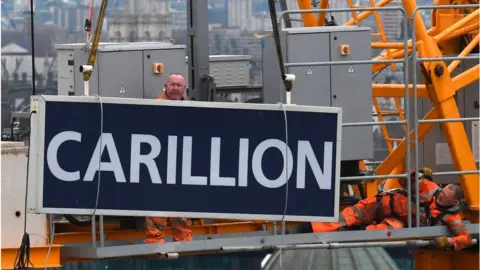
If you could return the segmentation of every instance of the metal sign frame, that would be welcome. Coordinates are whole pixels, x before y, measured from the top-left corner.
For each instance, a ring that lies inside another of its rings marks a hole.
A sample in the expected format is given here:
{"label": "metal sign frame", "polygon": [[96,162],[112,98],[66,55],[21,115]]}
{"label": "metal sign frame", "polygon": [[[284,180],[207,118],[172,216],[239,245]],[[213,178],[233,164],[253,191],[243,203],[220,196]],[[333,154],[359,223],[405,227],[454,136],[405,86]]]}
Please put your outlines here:
{"label": "metal sign frame", "polygon": [[[199,218],[216,218],[262,220],[306,221],[318,221],[331,222],[338,221],[340,207],[339,203],[340,193],[340,172],[342,127],[342,109],[337,107],[302,106],[286,104],[258,104],[236,103],[226,103],[187,101],[164,101],[144,99],[118,98],[91,96],[31,96],[31,108],[37,112],[32,114],[31,127],[31,137],[28,188],[28,211],[36,213],[61,214],[88,215],[99,215],[128,216],[161,216]],[[90,209],[50,208],[43,206],[44,184],[44,157],[46,153],[45,137],[46,105],[48,101],[53,102],[80,103],[95,103],[100,105],[114,104],[147,105],[204,108],[213,108],[253,110],[287,112],[312,112],[337,114],[336,147],[334,181],[333,185],[334,191],[334,215],[325,217],[314,216],[271,215],[224,213],[144,211],[128,210]]]}

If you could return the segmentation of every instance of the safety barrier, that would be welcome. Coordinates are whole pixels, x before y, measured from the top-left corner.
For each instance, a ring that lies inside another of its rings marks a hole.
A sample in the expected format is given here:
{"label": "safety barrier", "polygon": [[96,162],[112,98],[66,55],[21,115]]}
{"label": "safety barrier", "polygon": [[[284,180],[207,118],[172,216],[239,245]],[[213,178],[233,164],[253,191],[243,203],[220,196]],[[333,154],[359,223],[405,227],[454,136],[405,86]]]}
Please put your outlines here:
{"label": "safety barrier", "polygon": [[[419,175],[418,124],[421,123],[437,123],[467,121],[477,121],[480,119],[476,117],[452,119],[438,119],[418,120],[418,114],[417,79],[416,75],[417,69],[417,63],[422,62],[444,60],[442,61],[456,60],[479,59],[473,56],[453,57],[444,56],[440,58],[417,58],[415,42],[416,42],[416,27],[413,27],[412,41],[413,81],[414,123],[413,128],[414,138],[413,142],[414,146],[414,166],[416,177],[415,185],[416,189],[415,197],[419,199]],[[316,66],[359,64],[392,63],[404,63],[404,71],[405,97],[409,97],[408,84],[408,53],[406,53],[403,60],[394,60],[349,61],[339,62],[315,62],[293,63],[286,63],[285,67]],[[279,16],[278,21],[281,30],[281,22],[283,17],[287,14],[318,13],[325,12],[368,11],[380,10],[378,11],[401,10],[403,16],[402,21],[404,27],[406,27],[407,21],[405,9],[398,7],[373,7],[369,8],[322,9],[304,10],[300,10],[296,11],[292,10],[284,11]],[[410,124],[410,116],[406,120],[400,121],[369,122],[361,123],[343,123],[343,127],[353,126],[406,124],[405,141],[407,146],[411,145],[409,141]],[[432,9],[472,8],[480,8],[479,4],[469,4],[467,5],[419,6],[415,8],[412,17],[412,25],[415,26],[416,18],[416,14],[419,10]],[[391,175],[380,175],[353,177],[342,177],[341,180],[366,180],[370,179],[403,178],[408,178],[408,173],[404,174]],[[472,170],[470,171],[455,171],[437,172],[433,175],[454,175],[479,174],[480,170]],[[409,172],[411,168],[410,161],[410,147],[406,147],[406,154],[405,158],[406,168],[405,172]],[[410,103],[409,98],[405,98],[405,111],[410,111]],[[411,213],[411,193],[409,193],[408,211]],[[420,226],[420,216],[416,214],[416,226]],[[419,200],[416,200],[415,208],[417,213],[419,213]],[[404,48],[408,48],[408,40],[404,36]],[[412,227],[411,220],[411,216],[409,216],[408,223],[408,228]],[[411,183],[407,180],[407,188],[411,191]]]}
{"label": "safety barrier", "polygon": [[[442,119],[438,119],[418,120],[418,114],[417,79],[416,75],[417,71],[417,64],[421,62],[457,60],[479,59],[478,57],[466,56],[451,57],[445,56],[434,58],[417,58],[417,49],[415,44],[416,42],[416,35],[417,29],[413,26],[412,37],[412,59],[413,65],[412,69],[413,77],[413,98],[414,114],[413,112],[414,124],[413,128],[414,134],[414,151],[415,185],[416,188],[415,193],[416,198],[419,198],[419,171],[418,127],[419,123],[436,123],[455,122],[480,120],[479,117]],[[480,4],[463,4],[461,5],[446,5],[436,6],[432,5],[424,6],[417,6],[412,13],[412,25],[416,25],[417,18],[416,17],[418,11],[423,10],[453,9],[464,8],[480,8]],[[479,174],[480,170],[474,170],[470,171],[455,171],[438,172],[433,175],[454,175],[475,174]],[[417,199],[415,205],[416,209],[416,213],[420,213],[420,203]],[[418,228],[420,225],[420,215],[416,214],[416,224]]]}
{"label": "safety barrier", "polygon": [[[405,53],[403,59],[376,60],[354,61],[311,62],[285,63],[285,67],[318,66],[345,65],[376,64],[380,64],[403,63],[404,69],[403,75],[405,88],[405,97],[409,97],[408,60],[408,53]],[[405,30],[407,29],[408,23],[405,9],[402,7],[367,7],[363,8],[351,8],[329,9],[294,10],[289,10],[281,12],[278,20],[280,31],[282,28],[281,20],[287,14],[316,13],[329,12],[369,11],[400,11],[402,14],[402,24]],[[411,169],[410,160],[411,151],[410,147],[406,147],[405,167],[406,169],[404,174],[375,175],[369,176],[341,177],[340,180],[342,181],[380,179],[397,178],[408,178]],[[343,123],[341,127],[391,125],[406,124],[406,128],[405,135],[406,145],[410,145],[410,138],[409,134],[410,130],[410,119],[408,116],[405,120],[376,122]],[[412,195],[409,191],[408,196],[408,210],[410,214],[412,207],[411,203],[412,199]],[[405,111],[410,111],[410,105],[409,98],[405,98]],[[408,48],[408,40],[406,34],[403,39],[404,48]],[[408,215],[408,228],[412,227],[412,216]],[[411,190],[410,181],[407,181],[407,189]]]}

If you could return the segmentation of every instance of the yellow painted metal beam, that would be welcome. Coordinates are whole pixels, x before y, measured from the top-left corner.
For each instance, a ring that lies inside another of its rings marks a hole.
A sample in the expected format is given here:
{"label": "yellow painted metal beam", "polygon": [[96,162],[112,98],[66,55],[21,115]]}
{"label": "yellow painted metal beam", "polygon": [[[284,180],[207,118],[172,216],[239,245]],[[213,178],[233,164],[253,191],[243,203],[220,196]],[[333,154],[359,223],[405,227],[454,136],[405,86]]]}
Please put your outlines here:
{"label": "yellow painted metal beam", "polygon": [[[57,267],[61,267],[60,260],[60,249],[61,245],[52,245],[49,252],[49,246],[34,246],[30,248],[30,260],[33,264],[33,268],[38,269],[47,267],[52,268]],[[18,250],[18,247],[12,248],[6,248],[2,247],[1,254],[1,261],[2,269],[14,269],[14,266]],[[48,254],[48,262],[47,259],[47,252]]]}
{"label": "yellow painted metal beam", "polygon": [[[320,12],[322,13],[318,13],[317,18],[317,26],[324,26],[325,24],[326,13],[324,12]],[[319,9],[327,9],[329,4],[329,0],[321,0]]]}
{"label": "yellow painted metal beam", "polygon": [[435,250],[423,249],[418,250],[414,251],[415,270],[421,270],[460,269],[479,269],[479,252],[475,250],[465,250],[459,252],[455,251]]}
{"label": "yellow painted metal beam", "polygon": [[[405,95],[405,85],[403,84],[373,84],[372,87],[372,96],[375,97],[404,97]],[[420,98],[428,98],[428,93],[425,85],[420,84],[418,85],[417,86],[417,97]],[[413,96],[413,85],[409,84],[409,93],[412,98]]]}
{"label": "yellow painted metal beam", "polygon": [[[395,169],[399,166],[404,163],[405,156],[406,152],[405,141],[402,141],[392,153],[386,158],[384,162],[377,167],[376,172],[377,175],[397,174],[401,172]],[[457,91],[467,86],[475,81],[478,81],[480,69],[480,64],[473,67],[454,77],[452,80],[456,90]],[[424,123],[419,125],[419,140],[421,141],[426,134],[430,131],[434,124],[432,123]],[[398,185],[394,179],[390,179],[386,181],[385,189],[398,187]],[[435,112],[435,108],[427,113],[424,119],[434,119],[439,117]],[[382,181],[379,180],[372,184],[370,182],[369,185],[377,185]],[[411,141],[413,141],[413,132],[410,131]],[[410,148],[413,149],[413,143]]]}
{"label": "yellow painted metal beam", "polygon": [[[316,26],[316,22],[315,15],[314,13],[303,13],[302,15],[301,13],[302,20],[305,27],[311,27]],[[311,0],[297,0],[297,5],[298,3],[299,10],[308,10],[313,9],[313,7],[310,1]]]}
{"label": "yellow painted metal beam", "polygon": [[[371,15],[374,11],[365,11],[363,12],[362,12],[356,16],[359,23],[360,20],[361,21],[365,19]],[[381,0],[374,5],[374,7],[381,7],[386,5],[390,3],[393,0]],[[348,21],[343,25],[355,25],[357,22],[355,19],[352,19]]]}
{"label": "yellow painted metal beam", "polygon": [[[454,96],[456,91],[447,67],[444,61],[435,61],[433,62],[424,63],[425,68],[429,74],[433,87],[427,89],[434,105],[438,113],[441,118],[460,118],[460,113]],[[459,171],[472,170],[476,170],[477,168],[464,126],[462,122],[450,122],[446,123],[441,123],[442,129],[449,147],[452,158],[455,166]],[[433,39],[427,34],[423,21],[419,12],[414,15],[413,11],[416,7],[416,3],[412,0],[403,0],[404,6],[408,15],[416,17],[415,26],[415,30],[416,38],[422,41],[424,45],[419,50],[420,57],[429,58],[441,57],[442,53]],[[479,211],[479,186],[478,175],[460,175],[460,182],[470,209]],[[460,25],[457,23],[441,33],[451,34]],[[480,10],[478,10],[463,19],[473,18],[479,14]]]}

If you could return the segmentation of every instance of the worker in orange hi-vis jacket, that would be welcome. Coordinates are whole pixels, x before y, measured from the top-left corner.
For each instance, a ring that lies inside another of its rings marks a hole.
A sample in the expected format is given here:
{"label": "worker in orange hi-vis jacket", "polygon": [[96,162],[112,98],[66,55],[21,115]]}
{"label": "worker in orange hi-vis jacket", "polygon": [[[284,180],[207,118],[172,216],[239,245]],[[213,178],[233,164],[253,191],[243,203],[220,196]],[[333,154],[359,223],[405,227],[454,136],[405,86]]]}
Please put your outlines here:
{"label": "worker in orange hi-vis jacket", "polygon": [[[382,184],[379,188],[379,193],[373,198],[368,198],[359,202],[358,204],[352,207],[345,208],[340,215],[340,222],[328,223],[315,222],[311,224],[312,228],[314,232],[325,232],[334,231],[344,227],[348,227],[365,225],[367,230],[374,230],[397,229],[406,227],[408,220],[408,194],[406,190],[407,186],[407,181],[404,177],[398,180],[403,189],[383,190]],[[428,168],[422,168],[419,172],[419,191],[421,210],[425,204],[432,201],[434,196],[439,192],[440,188],[433,180],[432,175],[432,170]],[[410,171],[410,177],[412,193],[412,199],[414,199],[415,189],[415,170]],[[413,214],[415,209],[411,208]]]}
{"label": "worker in orange hi-vis jacket", "polygon": [[[429,168],[425,167],[419,170],[419,190],[420,204],[421,206],[432,201],[435,195],[439,193],[441,189],[440,186],[433,181],[433,171]],[[414,192],[416,188],[415,183],[415,170],[413,169],[410,174],[410,177],[412,189]],[[406,188],[406,182],[404,178],[403,181],[401,179],[399,182],[402,186],[402,187]],[[415,192],[411,194],[415,196]]]}
{"label": "worker in orange hi-vis jacket", "polygon": [[449,184],[438,193],[429,204],[425,206],[425,210],[420,215],[422,226],[429,226],[446,225],[454,236],[450,237],[442,236],[435,239],[437,247],[442,248],[452,247],[456,250],[461,250],[471,245],[472,243],[472,238],[470,233],[463,222],[460,213],[462,209],[462,203],[464,194],[460,185],[456,184]]}
{"label": "worker in orange hi-vis jacket", "polygon": [[[433,171],[429,168],[425,167],[419,170],[419,188],[420,204],[421,206],[431,201],[433,198],[441,189],[433,180]],[[413,190],[412,195],[415,196],[415,171],[413,168],[410,173],[411,189]],[[407,189],[407,182],[405,178],[401,178],[397,180],[400,185],[403,189]],[[379,186],[379,192],[382,191],[386,181],[385,179]]]}
{"label": "worker in orange hi-vis jacket", "polygon": [[362,200],[353,206],[345,208],[341,213],[339,222],[311,222],[312,232],[329,232],[337,230],[344,227],[363,226],[373,225],[367,228],[370,230],[376,230],[389,227],[398,228],[402,228],[408,220],[408,209],[407,205],[408,197],[406,190],[402,189],[393,189],[391,190],[383,191],[373,197]]}
{"label": "worker in orange hi-vis jacket", "polygon": [[[190,226],[188,218],[175,218],[171,217],[167,218],[163,217],[146,217],[146,227],[145,231],[146,235],[144,242],[147,243],[164,243],[164,231],[168,221],[171,224],[173,241],[192,241],[192,230]],[[186,100],[185,93],[186,83],[184,77],[180,74],[171,74],[168,78],[166,83],[164,86],[165,91],[155,99],[164,100]]]}
{"label": "worker in orange hi-vis jacket", "polygon": [[[441,189],[433,180],[433,171],[429,168],[425,167],[419,170],[419,187],[420,207],[420,211],[423,211],[425,205],[431,202],[435,196],[439,193]],[[402,228],[398,223],[398,219],[394,227],[391,218],[387,222],[379,225],[380,226],[372,225],[366,228],[369,229],[375,229],[398,228]],[[412,192],[412,198],[415,202],[415,192],[416,188],[415,179],[415,171],[413,168],[410,173],[411,188]],[[407,189],[407,182],[405,178],[399,178],[398,182],[403,189]],[[385,183],[385,179],[382,184],[379,185],[379,190],[382,190]],[[415,223],[415,219],[411,221]]]}
{"label": "worker in orange hi-vis jacket", "polygon": [[187,100],[186,96],[185,95],[186,83],[185,79],[181,74],[173,73],[167,78],[167,82],[164,86],[164,90],[162,94],[157,97],[156,99],[163,100]]}

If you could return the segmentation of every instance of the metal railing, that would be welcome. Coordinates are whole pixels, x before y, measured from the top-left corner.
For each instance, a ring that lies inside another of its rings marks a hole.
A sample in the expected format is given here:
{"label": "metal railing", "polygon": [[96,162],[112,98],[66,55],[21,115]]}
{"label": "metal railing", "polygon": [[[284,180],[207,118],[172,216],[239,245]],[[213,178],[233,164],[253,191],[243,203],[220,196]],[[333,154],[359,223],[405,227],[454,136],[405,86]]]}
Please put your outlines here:
{"label": "metal railing", "polygon": [[[404,67],[403,75],[405,88],[405,97],[409,97],[408,60],[408,51],[402,59],[376,60],[350,61],[315,62],[285,63],[285,67],[320,66],[345,65],[379,64],[403,63]],[[405,9],[402,7],[366,7],[364,8],[351,8],[329,9],[294,10],[289,10],[281,12],[278,18],[279,28],[281,31],[282,27],[282,18],[287,14],[316,13],[329,12],[333,13],[338,12],[365,11],[399,11],[402,15],[402,27],[407,30],[408,22]],[[371,176],[340,177],[341,181],[398,178],[409,178],[410,166],[410,159],[411,151],[410,147],[406,147],[405,169],[406,169],[404,174],[375,175]],[[410,145],[410,138],[409,134],[410,130],[410,118],[406,116],[405,120],[393,121],[384,121],[380,122],[376,121],[369,122],[347,123],[342,123],[342,127],[365,126],[398,125],[401,124],[406,124],[405,136],[406,146]],[[410,191],[408,194],[408,212],[411,213],[412,205],[411,206],[412,195]],[[409,112],[410,108],[409,98],[405,98],[405,110]],[[407,35],[404,35],[403,40],[404,48],[408,48],[408,42]],[[412,228],[412,214],[408,215],[408,227]],[[411,185],[410,181],[407,181],[407,189],[411,191]]]}
{"label": "metal railing", "polygon": [[[416,77],[417,69],[417,64],[422,62],[455,60],[480,59],[477,57],[469,56],[459,57],[461,56],[455,57],[444,56],[436,58],[417,58],[416,37],[416,27],[413,27],[412,32],[412,59],[413,65],[412,69],[413,77],[413,103],[414,111],[413,115],[414,121],[413,127],[414,137],[414,151],[415,185],[416,189],[415,192],[415,196],[419,199],[419,158],[418,127],[419,123],[440,123],[451,122],[472,121],[479,120],[480,118],[471,117],[469,118],[434,119],[422,120],[418,119],[417,75]],[[419,10],[425,10],[452,9],[465,8],[480,8],[480,4],[463,4],[461,5],[446,5],[436,6],[432,5],[424,6],[417,6],[412,13],[412,25],[415,26],[417,20],[416,16]],[[433,175],[454,175],[475,174],[479,174],[480,170],[474,170],[470,171],[455,171],[438,172]],[[416,214],[416,224],[418,228],[420,225],[420,204],[418,199],[415,201]]]}
{"label": "metal railing", "polygon": [[[415,183],[416,189],[416,197],[419,198],[418,189],[419,184],[418,173],[418,132],[417,128],[419,123],[432,123],[462,121],[470,121],[479,120],[477,118],[441,119],[418,120],[417,109],[418,102],[417,93],[416,64],[424,61],[473,59],[473,57],[453,57],[431,58],[416,58],[415,33],[414,27],[412,36],[413,76],[414,122],[413,128],[414,136],[413,142],[415,146],[414,152],[415,160],[416,179]],[[289,63],[285,63],[285,67],[318,66],[345,65],[380,64],[403,63],[404,67],[403,73],[405,89],[405,111],[410,112],[409,70],[408,63],[409,54],[405,51],[403,59],[377,60],[353,61],[319,62]],[[370,122],[352,123],[343,123],[342,127],[366,126],[387,125],[395,125],[406,124],[405,139],[406,144],[405,167],[405,174],[376,175],[370,176],[348,177],[343,177],[339,180],[361,180],[376,179],[399,178],[409,178],[409,173],[411,168],[410,159],[411,152],[410,147],[410,122],[411,117],[406,117],[405,120],[397,121]],[[365,8],[318,9],[306,10],[289,10],[281,12],[278,19],[280,29],[282,29],[282,18],[288,14],[335,12],[368,11],[400,11],[402,14],[402,26],[407,30],[408,20],[404,7],[367,7]],[[413,15],[421,9],[441,9],[471,7],[479,7],[479,5],[448,5],[443,6],[426,6],[418,7],[414,10]],[[408,227],[412,228],[412,197],[411,192],[408,192]],[[479,174],[478,170],[475,171],[439,172],[433,174],[436,175]],[[100,247],[104,246],[105,237],[103,217],[100,217]],[[92,218],[92,245],[96,248],[96,243],[95,218]],[[408,48],[408,40],[406,34],[403,40],[404,48]],[[417,199],[415,207],[419,214],[419,200]],[[407,180],[407,189],[411,191],[411,182]],[[419,217],[417,213],[416,225],[420,226]],[[283,222],[281,231],[286,230]],[[415,25],[415,16],[413,16],[413,25]],[[274,228],[276,235],[276,224]]]}
{"label": "metal railing", "polygon": [[[444,56],[437,58],[417,58],[416,53],[416,29],[414,26],[412,32],[413,92],[414,120],[413,129],[414,137],[413,141],[414,147],[415,190],[415,198],[419,198],[419,154],[418,123],[434,123],[457,122],[475,121],[480,119],[475,117],[443,119],[434,119],[418,120],[417,76],[417,63],[432,61],[465,60],[478,59],[478,57],[472,56],[460,56],[454,57]],[[343,123],[341,127],[366,126],[406,124],[405,139],[406,146],[405,165],[405,174],[398,174],[351,177],[342,177],[341,180],[366,180],[370,179],[407,178],[411,169],[410,158],[411,153],[410,132],[411,117],[407,117],[406,120],[396,121],[371,122],[351,123]],[[284,63],[286,67],[319,66],[372,64],[393,63],[404,63],[404,69],[403,71],[405,88],[405,111],[410,112],[410,96],[408,84],[409,84],[408,52],[405,52],[403,60],[398,59],[382,60],[319,62]],[[387,11],[398,10],[403,14],[402,22],[404,29],[407,29],[407,19],[405,9],[401,7],[370,7],[368,8],[353,8],[331,9],[293,10],[282,11],[278,19],[279,27],[282,30],[282,19],[285,15],[290,14],[314,13],[331,12],[366,11]],[[412,12],[412,25],[415,26],[416,19],[416,15],[419,10],[432,9],[478,8],[480,7],[478,4],[470,4],[466,5],[419,6]],[[450,171],[433,173],[437,176],[452,175],[479,174],[480,170],[472,170],[470,171]],[[408,212],[412,214],[411,196],[411,192],[408,192]],[[415,207],[416,213],[420,213],[420,209],[419,199],[416,199]],[[408,217],[408,228],[412,227],[412,218],[410,214]],[[406,35],[403,40],[404,48],[408,48],[408,42]],[[416,226],[420,226],[420,215],[416,214]],[[407,189],[411,190],[411,182],[407,180]]]}

